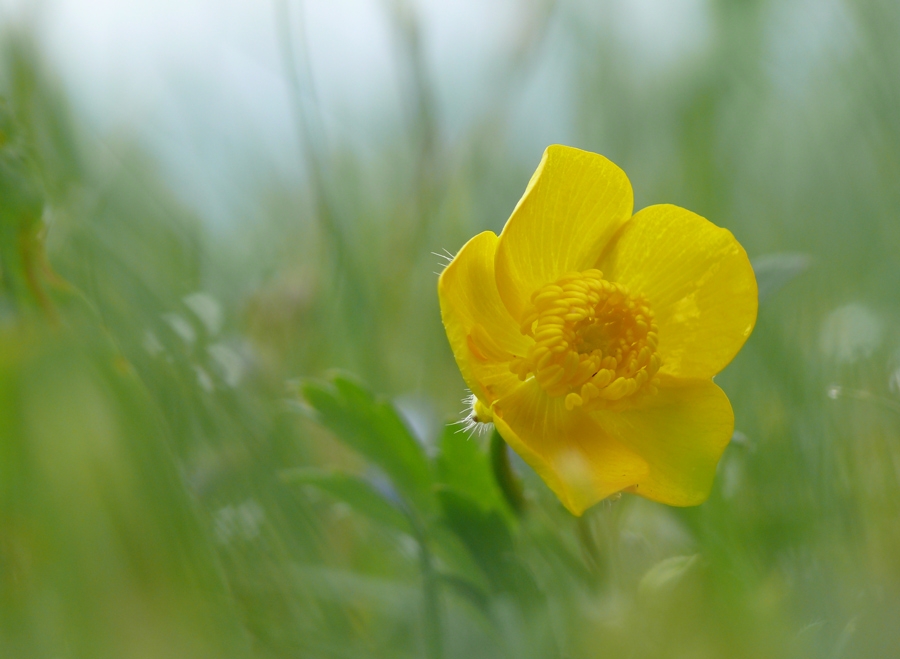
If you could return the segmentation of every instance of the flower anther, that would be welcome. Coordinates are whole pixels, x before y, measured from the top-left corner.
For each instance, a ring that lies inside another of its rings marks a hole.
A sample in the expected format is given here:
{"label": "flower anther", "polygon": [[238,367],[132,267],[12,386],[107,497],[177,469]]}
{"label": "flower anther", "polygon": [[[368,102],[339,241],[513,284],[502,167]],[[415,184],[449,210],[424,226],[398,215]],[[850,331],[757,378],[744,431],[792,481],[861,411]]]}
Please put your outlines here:
{"label": "flower anther", "polygon": [[608,409],[619,406],[619,402],[641,394],[655,394],[660,380],[655,377],[661,365],[658,331],[652,311],[641,295],[631,295],[626,286],[605,280],[600,270],[590,269],[585,271],[568,273],[556,281],[539,288],[531,295],[531,304],[526,313],[520,332],[534,339],[526,355],[511,359],[510,368],[522,381],[533,375],[549,397],[565,396],[566,409],[584,406],[585,410]]}

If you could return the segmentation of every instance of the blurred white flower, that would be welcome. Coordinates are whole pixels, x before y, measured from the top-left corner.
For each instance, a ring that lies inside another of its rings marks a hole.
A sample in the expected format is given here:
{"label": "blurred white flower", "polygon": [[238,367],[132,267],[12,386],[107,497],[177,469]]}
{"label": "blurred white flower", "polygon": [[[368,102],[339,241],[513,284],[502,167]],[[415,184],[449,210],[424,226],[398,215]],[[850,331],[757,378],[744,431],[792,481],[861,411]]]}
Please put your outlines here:
{"label": "blurred white flower", "polygon": [[216,539],[221,543],[227,543],[236,536],[248,541],[257,538],[260,532],[260,528],[265,519],[265,512],[257,501],[250,499],[236,506],[230,504],[223,507],[215,512],[213,522]]}
{"label": "blurred white flower", "polygon": [[890,372],[888,384],[889,389],[892,393],[900,395],[900,348],[897,348],[888,362],[888,367]]}
{"label": "blurred white flower", "polygon": [[208,352],[211,357],[218,365],[224,382],[230,387],[235,388],[241,381],[246,371],[243,357],[237,352],[223,343],[217,343],[208,347]]}
{"label": "blurred white flower", "polygon": [[179,337],[183,340],[186,345],[192,346],[196,339],[196,333],[191,323],[181,316],[174,313],[167,313],[162,315],[162,318]]}
{"label": "blurred white flower", "polygon": [[157,336],[152,330],[147,330],[142,344],[144,348],[149,355],[154,357],[164,351],[164,348]]}
{"label": "blurred white flower", "polygon": [[826,318],[822,326],[820,336],[820,348],[824,354],[838,362],[852,362],[869,357],[880,345],[883,332],[883,323],[874,312],[859,303],[851,303],[833,310]]}
{"label": "blurred white flower", "polygon": [[203,324],[210,336],[214,336],[218,333],[222,326],[223,316],[220,304],[211,296],[202,292],[198,292],[189,295],[183,298],[183,302],[197,317]]}
{"label": "blurred white flower", "polygon": [[193,367],[197,376],[198,384],[207,392],[212,392],[214,389],[214,383],[208,372],[199,365],[195,364]]}

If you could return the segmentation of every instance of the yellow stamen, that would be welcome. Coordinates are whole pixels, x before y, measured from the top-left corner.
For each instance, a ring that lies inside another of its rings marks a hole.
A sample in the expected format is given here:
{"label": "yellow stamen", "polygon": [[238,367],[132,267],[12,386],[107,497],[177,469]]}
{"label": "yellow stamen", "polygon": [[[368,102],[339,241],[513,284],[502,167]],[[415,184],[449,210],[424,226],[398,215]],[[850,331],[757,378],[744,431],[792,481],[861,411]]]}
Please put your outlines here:
{"label": "yellow stamen", "polygon": [[565,405],[566,409],[571,411],[576,407],[581,406],[583,402],[582,397],[575,393],[568,393],[565,399]]}
{"label": "yellow stamen", "polygon": [[[524,380],[532,374],[549,396],[564,396],[567,410],[582,407],[587,410],[608,408],[634,396],[655,393],[658,380],[655,376],[662,364],[658,349],[658,327],[644,297],[632,295],[623,284],[606,281],[597,269],[576,273],[569,273],[535,291],[531,296],[532,305],[524,312],[521,331],[535,340],[527,354],[512,360],[510,370]],[[483,355],[486,351],[480,341],[476,347]]]}

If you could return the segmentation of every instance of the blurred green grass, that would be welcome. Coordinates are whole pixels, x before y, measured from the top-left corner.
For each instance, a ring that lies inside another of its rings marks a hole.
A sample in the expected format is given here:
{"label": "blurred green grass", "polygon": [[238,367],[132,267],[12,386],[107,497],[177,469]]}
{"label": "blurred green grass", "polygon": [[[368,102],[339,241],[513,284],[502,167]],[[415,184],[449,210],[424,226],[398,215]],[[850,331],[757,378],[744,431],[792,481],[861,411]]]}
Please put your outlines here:
{"label": "blurred green grass", "polygon": [[[644,72],[611,15],[582,5],[523,3],[523,29],[494,100],[467,132],[448,143],[435,118],[439,110],[416,23],[400,4],[386,7],[409,70],[403,96],[415,120],[409,134],[385,135],[377,157],[309,138],[299,153],[308,176],[300,183],[275,176],[258,192],[252,221],[216,232],[166,188],[153,163],[133,143],[100,141],[82,126],[27,32],[4,34],[0,145],[0,657],[596,657],[896,657],[900,645],[900,353],[898,299],[900,276],[900,50],[895,43],[900,10],[893,2],[834,2],[840,25],[836,47],[805,51],[801,28],[772,30],[773,2],[720,0],[708,4],[712,46],[665,73]],[[569,516],[524,463],[512,462],[524,482],[525,508],[518,515],[497,485],[486,439],[440,429],[456,418],[463,387],[441,327],[435,289],[436,251],[455,250],[480,229],[500,230],[536,164],[518,157],[506,125],[518,85],[561,42],[568,44],[575,94],[571,144],[603,153],[630,173],[638,208],[663,201],[685,206],[732,230],[754,259],[764,292],[756,332],[718,381],[736,408],[737,432],[723,459],[711,501],[695,509],[670,509],[629,496],[597,506],[579,521]],[[300,70],[289,66],[299,132],[319,130]],[[281,34],[287,58],[299,51],[295,34]]]}

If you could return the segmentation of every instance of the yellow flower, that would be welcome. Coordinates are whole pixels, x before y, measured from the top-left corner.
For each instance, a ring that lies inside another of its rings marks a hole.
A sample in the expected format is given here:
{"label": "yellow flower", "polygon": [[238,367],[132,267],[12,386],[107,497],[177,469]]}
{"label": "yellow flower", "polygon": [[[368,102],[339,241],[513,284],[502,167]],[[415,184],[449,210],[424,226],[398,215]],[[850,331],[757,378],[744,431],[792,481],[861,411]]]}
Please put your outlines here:
{"label": "yellow flower", "polygon": [[650,206],[632,216],[633,192],[625,173],[604,157],[568,147],[550,146],[499,237],[488,231],[471,238],[442,273],[438,287],[443,321],[460,371],[475,397],[473,416],[482,422],[492,421],[503,438],[544,480],[571,512],[579,516],[586,508],[616,492],[627,491],[671,505],[686,506],[700,504],[708,497],[718,461],[733,432],[733,413],[727,397],[711,378],[730,362],[753,330],[757,311],[757,284],[746,253],[730,232],[689,211],[670,205]]}

